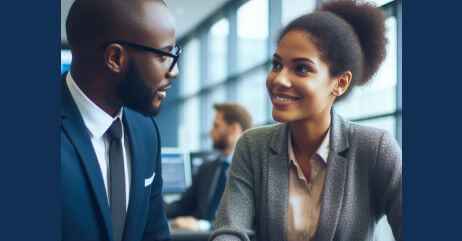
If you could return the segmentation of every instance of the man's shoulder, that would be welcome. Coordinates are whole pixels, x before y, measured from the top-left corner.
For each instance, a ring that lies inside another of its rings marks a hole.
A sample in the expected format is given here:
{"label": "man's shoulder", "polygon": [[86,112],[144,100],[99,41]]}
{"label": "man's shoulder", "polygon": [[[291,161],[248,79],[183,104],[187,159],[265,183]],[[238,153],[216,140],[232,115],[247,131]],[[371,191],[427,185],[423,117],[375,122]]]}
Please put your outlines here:
{"label": "man's shoulder", "polygon": [[219,162],[218,160],[214,160],[212,161],[207,161],[201,164],[199,168],[199,171],[197,172],[206,172],[206,173],[210,171],[212,169],[216,168],[217,165],[218,167]]}
{"label": "man's shoulder", "polygon": [[148,117],[143,115],[138,112],[126,107],[124,107],[124,115],[126,115],[127,119],[130,119],[130,122],[137,125],[138,126],[140,126],[140,128],[154,128],[156,132],[158,129],[158,127],[156,122],[153,117]]}

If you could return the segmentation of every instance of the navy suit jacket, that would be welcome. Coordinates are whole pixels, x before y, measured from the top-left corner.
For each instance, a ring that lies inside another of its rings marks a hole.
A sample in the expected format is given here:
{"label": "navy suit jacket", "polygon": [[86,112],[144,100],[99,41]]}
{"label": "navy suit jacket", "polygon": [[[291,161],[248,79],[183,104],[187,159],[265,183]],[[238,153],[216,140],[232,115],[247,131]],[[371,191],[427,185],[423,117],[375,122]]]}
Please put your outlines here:
{"label": "navy suit jacket", "polygon": [[[96,156],[86,126],[65,82],[66,73],[62,77],[61,100],[61,217],[61,241],[97,241],[104,240],[113,241],[113,234],[109,207],[103,180]],[[124,107],[123,121],[130,147],[131,165],[131,182],[129,202],[123,239],[125,241],[152,240],[168,240],[170,236],[167,219],[165,213],[161,194],[162,188],[162,182],[160,151],[160,139],[157,125],[154,120]],[[155,175],[151,184],[145,186],[145,180]]]}

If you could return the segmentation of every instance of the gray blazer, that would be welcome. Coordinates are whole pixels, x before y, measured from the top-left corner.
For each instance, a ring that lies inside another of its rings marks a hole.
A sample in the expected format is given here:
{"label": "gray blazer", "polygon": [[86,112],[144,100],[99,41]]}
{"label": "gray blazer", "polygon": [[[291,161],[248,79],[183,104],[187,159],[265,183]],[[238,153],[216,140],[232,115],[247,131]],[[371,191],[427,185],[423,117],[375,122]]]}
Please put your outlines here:
{"label": "gray blazer", "polygon": [[[402,193],[402,155],[401,150],[394,138],[384,130],[363,126],[344,120],[333,112],[330,136],[330,147],[321,204],[319,225],[314,240],[319,241],[353,241],[372,240],[376,224],[382,216],[386,215],[396,240],[401,240]],[[283,123],[247,130],[238,142],[230,169],[224,195],[220,204],[211,240],[246,240],[279,241],[286,240],[286,232],[289,184],[288,137],[288,125]]]}

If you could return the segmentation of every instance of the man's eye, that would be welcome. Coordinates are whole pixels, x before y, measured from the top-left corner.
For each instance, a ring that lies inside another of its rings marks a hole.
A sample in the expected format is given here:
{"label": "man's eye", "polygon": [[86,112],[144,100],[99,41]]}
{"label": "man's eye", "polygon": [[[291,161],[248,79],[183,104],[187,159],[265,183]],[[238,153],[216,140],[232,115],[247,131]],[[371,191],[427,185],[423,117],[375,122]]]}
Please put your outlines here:
{"label": "man's eye", "polygon": [[159,55],[157,56],[158,58],[161,62],[165,61],[167,57],[162,55]]}

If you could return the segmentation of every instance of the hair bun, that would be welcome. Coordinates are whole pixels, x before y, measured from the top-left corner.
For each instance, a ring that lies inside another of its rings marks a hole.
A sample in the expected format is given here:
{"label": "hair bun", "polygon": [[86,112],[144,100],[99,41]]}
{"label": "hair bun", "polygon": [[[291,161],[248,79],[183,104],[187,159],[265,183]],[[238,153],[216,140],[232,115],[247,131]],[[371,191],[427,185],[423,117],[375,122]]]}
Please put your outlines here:
{"label": "hair bun", "polygon": [[374,4],[352,0],[340,0],[338,1],[333,1],[322,4],[319,10],[333,13],[340,17],[350,24],[354,30],[359,40],[364,59],[364,69],[362,78],[358,79],[356,84],[361,85],[365,84],[376,72],[386,56],[386,45],[388,41],[385,35],[385,15],[382,9],[376,7]]}

